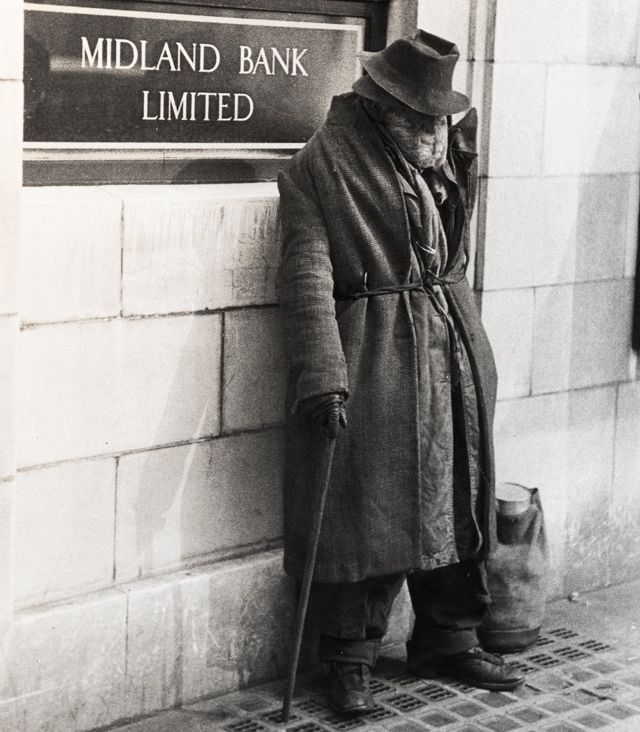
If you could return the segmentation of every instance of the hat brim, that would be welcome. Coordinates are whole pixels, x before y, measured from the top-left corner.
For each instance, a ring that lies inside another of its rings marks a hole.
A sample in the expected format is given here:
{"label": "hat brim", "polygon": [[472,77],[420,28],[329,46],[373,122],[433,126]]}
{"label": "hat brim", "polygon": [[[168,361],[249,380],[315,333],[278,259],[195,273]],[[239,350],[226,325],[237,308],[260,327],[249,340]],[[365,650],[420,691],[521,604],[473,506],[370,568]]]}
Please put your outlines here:
{"label": "hat brim", "polygon": [[[390,104],[389,97],[401,102],[417,112],[434,116],[452,115],[465,111],[471,106],[469,98],[462,93],[452,90],[445,90],[429,87],[417,89],[411,89],[404,79],[380,57],[379,52],[360,52],[359,56],[362,64],[369,75],[361,77],[352,87],[354,91],[375,101]],[[388,95],[382,95],[372,87],[376,86]],[[375,99],[371,94],[379,94]]]}

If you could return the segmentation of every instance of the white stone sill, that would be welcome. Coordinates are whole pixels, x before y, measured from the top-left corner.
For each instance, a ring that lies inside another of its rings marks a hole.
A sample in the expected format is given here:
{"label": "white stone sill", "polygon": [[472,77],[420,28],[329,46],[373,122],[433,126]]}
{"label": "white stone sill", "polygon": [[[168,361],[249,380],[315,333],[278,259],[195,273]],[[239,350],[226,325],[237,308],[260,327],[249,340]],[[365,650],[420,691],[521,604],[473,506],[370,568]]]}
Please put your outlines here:
{"label": "white stone sill", "polygon": [[[101,190],[117,198],[125,203],[129,200],[134,201],[163,201],[188,199],[198,202],[209,200],[234,200],[245,201],[270,199],[278,197],[278,191],[276,182],[259,182],[257,183],[210,184],[164,185],[114,185],[96,186],[96,190]],[[56,190],[64,190],[69,196],[79,189],[75,187],[61,187]]]}

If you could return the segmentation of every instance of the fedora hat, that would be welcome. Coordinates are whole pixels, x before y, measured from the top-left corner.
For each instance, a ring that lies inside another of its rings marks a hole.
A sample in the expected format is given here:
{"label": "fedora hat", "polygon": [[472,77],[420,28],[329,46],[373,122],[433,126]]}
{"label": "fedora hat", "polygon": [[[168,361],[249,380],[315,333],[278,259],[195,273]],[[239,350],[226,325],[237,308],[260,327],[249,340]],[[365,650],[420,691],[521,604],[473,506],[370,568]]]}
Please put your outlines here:
{"label": "fedora hat", "polygon": [[369,74],[357,80],[352,87],[356,93],[383,104],[398,106],[398,101],[421,113],[436,116],[449,115],[464,111],[469,108],[470,102],[467,96],[452,89],[452,78],[455,65],[459,57],[459,52],[455,44],[432,34],[419,30],[414,37],[397,39],[382,51],[360,53],[361,64]]}

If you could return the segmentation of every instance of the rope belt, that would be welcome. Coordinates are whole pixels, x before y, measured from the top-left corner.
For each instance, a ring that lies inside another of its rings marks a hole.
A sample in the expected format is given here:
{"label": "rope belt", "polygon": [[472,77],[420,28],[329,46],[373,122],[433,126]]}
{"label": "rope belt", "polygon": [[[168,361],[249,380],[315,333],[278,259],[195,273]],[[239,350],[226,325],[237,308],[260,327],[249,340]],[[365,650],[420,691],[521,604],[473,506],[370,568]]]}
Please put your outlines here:
{"label": "rope belt", "polygon": [[339,301],[344,300],[357,299],[371,297],[381,295],[393,294],[407,291],[420,290],[425,290],[426,286],[421,282],[410,283],[367,290],[355,291],[336,295],[335,299]]}
{"label": "rope belt", "polygon": [[450,341],[450,353],[452,386],[457,386],[460,381],[461,371],[460,360],[462,356],[459,338],[449,313],[449,308],[441,288],[438,284],[430,286],[422,282],[409,283],[337,294],[334,297],[336,301],[354,300],[382,295],[394,294],[409,291],[422,290],[429,296],[436,310],[442,316],[448,332]]}

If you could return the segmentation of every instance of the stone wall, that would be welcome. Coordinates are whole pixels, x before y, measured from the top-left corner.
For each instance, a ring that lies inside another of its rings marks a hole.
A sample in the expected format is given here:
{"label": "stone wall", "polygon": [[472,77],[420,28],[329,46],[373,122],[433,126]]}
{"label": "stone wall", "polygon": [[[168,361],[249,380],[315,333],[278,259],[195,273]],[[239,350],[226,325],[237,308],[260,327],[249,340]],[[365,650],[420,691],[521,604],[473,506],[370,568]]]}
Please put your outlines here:
{"label": "stone wall", "polygon": [[16,507],[16,601],[20,607],[50,601],[183,567],[270,547],[281,537],[282,408],[284,366],[274,290],[277,244],[276,228],[277,192],[274,184],[243,185],[52,188],[32,188],[24,190],[24,222],[20,261],[20,308],[22,324],[18,354],[17,410],[18,484]]}
{"label": "stone wall", "polygon": [[[0,176],[3,240],[15,244],[1,249],[0,343],[5,354],[0,371],[0,491],[0,612],[4,619],[0,673],[0,730],[89,729],[283,674],[293,603],[291,584],[281,572],[283,421],[284,358],[274,286],[278,262],[276,184],[27,188],[22,191],[22,233],[16,266],[19,217],[20,49],[0,43],[0,142],[4,163]],[[640,156],[638,33],[640,11],[633,0],[606,1],[424,0],[419,4],[419,25],[456,41],[463,56],[455,79],[481,112],[481,184],[476,226],[477,254],[472,272],[501,375],[496,434],[498,477],[540,487],[551,541],[554,595],[626,580],[639,570],[640,392],[629,347],[629,325],[636,242]],[[2,5],[2,37],[20,36],[18,2]],[[405,597],[397,608],[392,641],[405,637],[410,619]]]}
{"label": "stone wall", "polygon": [[496,431],[498,478],[540,487],[551,544],[554,594],[585,590],[636,576],[640,563],[637,526],[640,513],[632,498],[640,490],[639,386],[630,345],[630,322],[637,236],[640,142],[638,30],[640,8],[634,0],[612,2],[500,0],[496,3],[492,79],[484,114],[490,116],[483,185],[482,255],[476,278],[482,289],[483,317],[496,352],[500,378]]}
{"label": "stone wall", "polygon": [[14,554],[13,527],[15,491],[15,359],[18,324],[16,293],[16,260],[18,249],[20,221],[22,116],[22,4],[17,0],[7,0],[0,8],[0,158],[2,162],[0,169],[0,350],[2,354],[0,361],[0,637],[11,622],[13,611],[13,558]]}

